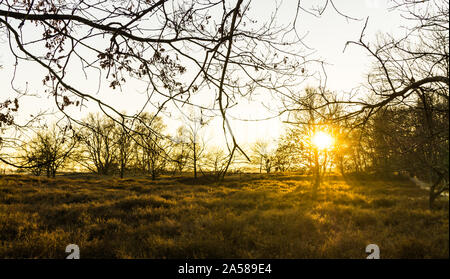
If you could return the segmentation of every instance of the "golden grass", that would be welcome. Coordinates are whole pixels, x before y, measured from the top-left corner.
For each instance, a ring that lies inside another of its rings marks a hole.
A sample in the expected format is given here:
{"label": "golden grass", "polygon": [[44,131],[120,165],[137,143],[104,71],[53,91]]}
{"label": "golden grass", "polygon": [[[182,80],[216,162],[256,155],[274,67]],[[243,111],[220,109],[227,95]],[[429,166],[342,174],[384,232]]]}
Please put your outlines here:
{"label": "golden grass", "polygon": [[245,175],[230,177],[220,184],[203,179],[194,182],[191,178],[175,177],[164,177],[154,182],[144,177],[123,179],[83,175],[51,179],[28,176],[7,176],[0,178],[0,258],[65,258],[65,246],[71,243],[79,245],[82,258],[366,258],[365,247],[372,242],[380,247],[381,258],[449,258],[448,198],[437,201],[437,210],[428,210],[427,193],[405,180],[383,180],[330,177],[321,186],[317,200],[312,200],[309,177],[290,174],[279,175]]}

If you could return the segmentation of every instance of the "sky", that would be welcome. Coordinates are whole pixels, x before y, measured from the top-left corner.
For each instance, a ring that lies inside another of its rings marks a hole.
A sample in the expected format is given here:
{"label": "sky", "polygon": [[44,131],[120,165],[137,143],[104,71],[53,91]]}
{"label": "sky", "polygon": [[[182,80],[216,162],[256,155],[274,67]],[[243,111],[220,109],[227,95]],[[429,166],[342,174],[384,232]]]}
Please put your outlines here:
{"label": "sky", "polygon": [[[334,2],[339,11],[349,16],[360,19],[359,21],[348,20],[331,8],[327,9],[321,17],[316,17],[304,12],[300,13],[296,25],[300,34],[308,33],[303,42],[315,50],[313,57],[326,60],[327,86],[331,91],[340,92],[348,91],[365,82],[365,74],[370,70],[370,60],[362,48],[352,45],[343,52],[346,42],[352,40],[358,40],[366,18],[370,17],[366,31],[366,40],[373,41],[377,32],[401,33],[404,22],[397,12],[389,12],[387,8],[391,5],[386,0],[335,0]],[[284,127],[280,118],[263,121],[253,121],[262,118],[273,116],[274,112],[267,111],[264,105],[269,105],[275,101],[268,97],[261,97],[251,101],[243,100],[233,109],[229,111],[231,125],[239,143],[245,145],[261,139],[269,141],[275,140],[283,131]],[[21,111],[27,114],[34,114],[40,110],[54,110],[54,102],[43,92],[42,81],[45,73],[36,63],[22,63],[15,75],[14,86],[21,90],[26,90],[36,96],[23,98],[21,102]],[[146,100],[145,89],[145,84],[137,82],[128,82],[123,91],[113,91],[106,87],[101,90],[97,97],[107,100],[107,103],[121,111],[133,112]],[[14,62],[6,38],[0,38],[0,79],[2,100],[15,95],[11,87],[11,81],[14,75]],[[204,136],[209,143],[219,146],[224,144],[224,140],[221,119],[217,118],[211,121],[208,127],[204,128]],[[92,80],[98,81],[98,77],[94,75],[86,77],[74,75],[69,78],[80,88],[88,88]],[[252,5],[253,12],[264,14],[273,9],[274,1],[264,0]],[[165,119],[169,132],[173,132],[184,122],[177,116],[172,119]],[[280,13],[280,20],[293,18],[293,9],[281,8]],[[81,116],[90,111],[97,111],[97,106],[90,105],[89,109],[71,112]],[[304,86],[315,86],[314,81],[305,82]],[[33,32],[33,28],[28,28],[23,32]],[[324,3],[324,1],[311,1],[315,3]],[[247,120],[246,121],[234,120],[236,118]]]}

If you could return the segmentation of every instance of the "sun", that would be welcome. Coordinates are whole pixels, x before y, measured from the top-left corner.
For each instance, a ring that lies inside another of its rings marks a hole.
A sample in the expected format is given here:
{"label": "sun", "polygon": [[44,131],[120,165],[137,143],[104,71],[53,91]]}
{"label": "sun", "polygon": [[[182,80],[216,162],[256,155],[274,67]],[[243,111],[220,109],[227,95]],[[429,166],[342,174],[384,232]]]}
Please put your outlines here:
{"label": "sun", "polygon": [[321,131],[320,131],[316,133],[315,134],[312,138],[312,143],[320,150],[329,148],[333,145],[334,141],[333,137],[326,133]]}

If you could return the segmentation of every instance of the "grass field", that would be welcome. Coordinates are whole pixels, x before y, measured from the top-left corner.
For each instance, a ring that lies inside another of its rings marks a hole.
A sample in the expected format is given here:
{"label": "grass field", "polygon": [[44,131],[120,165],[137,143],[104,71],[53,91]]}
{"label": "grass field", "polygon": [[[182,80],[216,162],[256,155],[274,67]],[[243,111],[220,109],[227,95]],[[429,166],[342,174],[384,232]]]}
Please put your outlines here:
{"label": "grass field", "polygon": [[227,177],[221,184],[211,182],[204,178],[194,182],[192,178],[164,177],[154,182],[146,178],[129,178],[122,179],[90,175],[58,177],[54,179],[28,176],[4,176],[0,178],[0,258],[66,258],[65,247],[71,243],[79,245],[81,258],[366,258],[365,247],[372,243],[379,245],[381,258],[449,258],[449,217],[448,198],[437,201],[435,211],[428,210],[427,192],[405,180],[399,179],[375,180],[371,178],[352,178],[330,177],[322,184],[317,200],[311,200],[311,189],[308,177],[290,174],[282,175],[247,175]]}

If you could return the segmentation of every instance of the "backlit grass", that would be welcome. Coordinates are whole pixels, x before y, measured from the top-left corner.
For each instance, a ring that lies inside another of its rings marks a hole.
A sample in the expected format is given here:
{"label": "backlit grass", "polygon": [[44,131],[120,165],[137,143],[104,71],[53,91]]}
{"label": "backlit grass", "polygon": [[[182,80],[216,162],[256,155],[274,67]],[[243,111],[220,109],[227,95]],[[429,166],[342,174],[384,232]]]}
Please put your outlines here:
{"label": "backlit grass", "polygon": [[0,258],[66,258],[65,247],[71,243],[78,244],[82,258],[366,258],[365,247],[372,242],[380,247],[381,258],[449,258],[448,198],[437,201],[435,211],[428,210],[427,192],[405,180],[383,180],[330,177],[321,186],[317,200],[311,200],[311,188],[308,176],[287,175],[245,175],[230,177],[220,184],[203,179],[196,181],[190,178],[166,177],[155,181],[145,178],[128,178],[122,179],[84,175],[51,179],[28,176],[5,176],[0,179]]}

